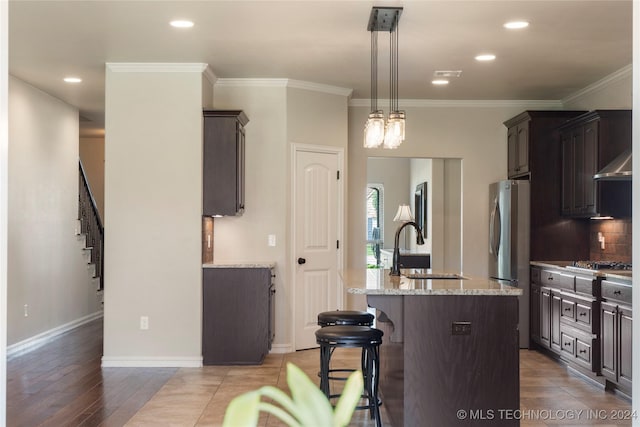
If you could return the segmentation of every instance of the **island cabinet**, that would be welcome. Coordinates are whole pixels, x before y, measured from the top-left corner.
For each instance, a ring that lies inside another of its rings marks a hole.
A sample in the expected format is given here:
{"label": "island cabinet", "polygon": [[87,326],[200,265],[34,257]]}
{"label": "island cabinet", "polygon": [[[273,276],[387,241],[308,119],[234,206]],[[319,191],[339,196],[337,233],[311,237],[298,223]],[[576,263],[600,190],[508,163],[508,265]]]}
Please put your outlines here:
{"label": "island cabinet", "polygon": [[536,324],[532,328],[531,340],[554,354],[582,372],[593,377],[600,373],[600,319],[598,315],[599,309],[599,280],[591,275],[576,274],[564,269],[551,269],[531,267],[531,322]]}
{"label": "island cabinet", "polygon": [[561,157],[558,128],[569,120],[584,113],[584,111],[540,111],[528,110],[504,122],[507,132],[508,158],[508,178],[513,179],[530,179],[530,259],[541,260],[578,259],[588,259],[589,234],[588,224],[581,221],[569,221],[561,216],[560,201]]}
{"label": "island cabinet", "polygon": [[256,267],[212,266],[203,270],[203,319],[202,348],[204,365],[220,365],[261,364],[270,349],[273,338],[273,298],[274,290],[272,281],[273,275],[272,268],[268,266]]}
{"label": "island cabinet", "polygon": [[604,279],[602,283],[602,300],[600,313],[602,329],[602,351],[601,368],[602,374],[607,380],[607,384],[620,389],[626,393],[631,394],[632,380],[632,326],[633,322],[631,297],[632,293],[631,281],[615,279],[616,280]]}
{"label": "island cabinet", "polygon": [[244,127],[248,122],[248,118],[242,111],[234,110],[204,110],[203,149],[203,216],[229,216],[240,215],[244,212],[245,186],[245,134]]}
{"label": "island cabinet", "polygon": [[569,121],[560,127],[560,142],[562,154],[561,207],[563,216],[580,217],[589,217],[601,215],[608,215],[616,217],[628,217],[631,213],[631,182],[598,182],[592,178],[595,174],[626,149],[631,147],[631,112],[627,110],[597,110],[579,116]]}

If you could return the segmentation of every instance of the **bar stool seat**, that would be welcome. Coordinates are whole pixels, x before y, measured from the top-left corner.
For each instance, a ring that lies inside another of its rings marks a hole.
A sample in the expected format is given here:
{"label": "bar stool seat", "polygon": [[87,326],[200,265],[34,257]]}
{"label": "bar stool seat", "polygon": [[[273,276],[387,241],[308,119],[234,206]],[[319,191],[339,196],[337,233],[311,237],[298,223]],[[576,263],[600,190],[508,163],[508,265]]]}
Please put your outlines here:
{"label": "bar stool seat", "polygon": [[354,325],[338,325],[336,326],[328,326],[318,329],[315,333],[317,342],[320,346],[320,388],[327,398],[332,399],[340,396],[340,394],[331,394],[329,384],[330,363],[333,352],[336,348],[342,348],[355,347],[362,348],[362,366],[364,381],[364,392],[361,397],[366,399],[366,405],[357,407],[357,409],[369,409],[371,418],[376,420],[376,426],[381,427],[379,407],[381,403],[378,397],[379,357],[379,347],[382,342],[383,331],[366,326]]}
{"label": "bar stool seat", "polygon": [[322,327],[340,325],[348,325],[371,326],[373,325],[374,317],[372,314],[365,311],[335,310],[337,311],[330,311],[319,313],[318,316],[317,324]]}

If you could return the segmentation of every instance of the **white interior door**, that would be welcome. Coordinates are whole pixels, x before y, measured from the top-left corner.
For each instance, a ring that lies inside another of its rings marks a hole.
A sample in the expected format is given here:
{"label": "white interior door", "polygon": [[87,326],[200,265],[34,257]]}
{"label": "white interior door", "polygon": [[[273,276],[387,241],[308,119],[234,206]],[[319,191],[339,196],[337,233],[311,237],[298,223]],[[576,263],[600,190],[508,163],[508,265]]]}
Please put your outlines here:
{"label": "white interior door", "polygon": [[340,200],[340,188],[338,172],[341,159],[340,153],[299,148],[295,149],[293,217],[294,226],[294,275],[294,329],[296,350],[317,347],[314,333],[317,328],[317,314],[323,311],[339,309],[342,303],[342,297],[338,281],[338,271],[341,251],[339,247],[340,229],[339,218]]}

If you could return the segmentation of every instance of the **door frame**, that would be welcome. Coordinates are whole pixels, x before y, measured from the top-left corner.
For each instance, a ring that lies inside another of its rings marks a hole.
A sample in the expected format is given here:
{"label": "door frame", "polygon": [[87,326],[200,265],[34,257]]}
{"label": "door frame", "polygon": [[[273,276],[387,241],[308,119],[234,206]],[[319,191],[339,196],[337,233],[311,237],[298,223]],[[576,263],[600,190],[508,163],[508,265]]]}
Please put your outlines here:
{"label": "door frame", "polygon": [[344,289],[340,274],[343,269],[345,253],[344,230],[345,205],[344,201],[346,174],[344,170],[344,148],[331,146],[298,143],[292,142],[290,152],[290,195],[291,193],[289,211],[290,219],[290,252],[288,256],[290,266],[289,271],[290,294],[291,342],[291,347],[295,352],[296,344],[295,328],[297,319],[295,314],[296,294],[296,264],[294,260],[298,249],[296,245],[296,237],[297,219],[295,215],[297,187],[296,177],[297,167],[297,152],[305,152],[332,154],[337,155],[337,166],[340,176],[337,187],[337,216],[336,220],[338,236],[337,238],[340,242],[340,246],[337,251],[337,275],[336,279],[338,300],[338,308],[343,310],[344,302]]}

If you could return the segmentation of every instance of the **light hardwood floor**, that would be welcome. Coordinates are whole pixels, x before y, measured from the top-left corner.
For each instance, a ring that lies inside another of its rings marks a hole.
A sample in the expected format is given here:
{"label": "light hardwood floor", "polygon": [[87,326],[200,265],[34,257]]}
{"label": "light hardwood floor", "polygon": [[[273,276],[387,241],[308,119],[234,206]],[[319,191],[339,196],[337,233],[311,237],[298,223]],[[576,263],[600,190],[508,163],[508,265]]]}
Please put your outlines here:
{"label": "light hardwood floor", "polygon": [[[102,322],[95,321],[62,336],[48,345],[8,361],[7,425],[11,427],[24,426],[186,426],[215,426],[221,424],[227,404],[236,395],[268,384],[277,386],[288,392],[286,384],[286,363],[293,362],[317,382],[319,358],[317,350],[307,350],[284,355],[269,355],[262,366],[209,366],[201,368],[99,368],[102,349]],[[521,426],[574,425],[631,425],[631,420],[613,420],[613,416],[626,415],[631,411],[630,401],[600,389],[569,373],[564,366],[535,351],[522,350],[520,361],[521,383]],[[334,366],[357,366],[360,357],[357,350],[339,348],[334,355]],[[351,426],[373,426],[365,411],[356,411]],[[265,416],[260,419],[261,426],[280,426],[279,420]],[[383,406],[382,423],[389,425]]]}

